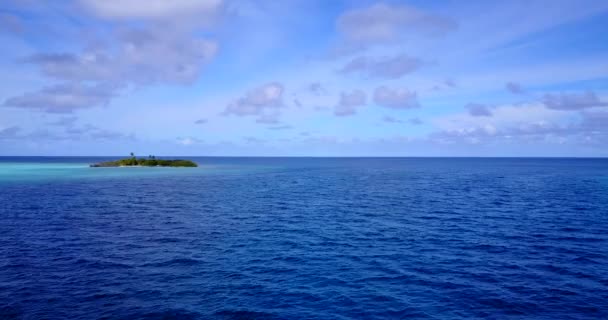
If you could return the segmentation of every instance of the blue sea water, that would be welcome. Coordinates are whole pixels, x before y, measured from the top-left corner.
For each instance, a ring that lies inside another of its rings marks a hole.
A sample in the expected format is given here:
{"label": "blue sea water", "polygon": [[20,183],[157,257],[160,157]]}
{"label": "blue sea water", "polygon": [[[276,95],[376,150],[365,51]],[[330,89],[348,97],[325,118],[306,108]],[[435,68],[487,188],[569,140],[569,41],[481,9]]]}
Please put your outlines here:
{"label": "blue sea water", "polygon": [[202,165],[198,168],[88,168],[86,164],[102,160],[98,158],[0,158],[0,319],[476,319],[608,319],[608,159],[325,158],[192,158]]}

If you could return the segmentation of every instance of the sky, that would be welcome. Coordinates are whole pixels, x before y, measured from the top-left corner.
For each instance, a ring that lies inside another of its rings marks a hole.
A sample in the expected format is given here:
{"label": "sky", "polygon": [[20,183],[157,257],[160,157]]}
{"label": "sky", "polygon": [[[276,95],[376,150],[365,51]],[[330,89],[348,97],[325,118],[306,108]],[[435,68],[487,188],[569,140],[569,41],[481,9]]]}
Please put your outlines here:
{"label": "sky", "polygon": [[0,15],[0,155],[120,155],[247,156],[370,156],[607,157],[608,151],[608,1],[582,0],[469,1],[265,0],[1,0]]}

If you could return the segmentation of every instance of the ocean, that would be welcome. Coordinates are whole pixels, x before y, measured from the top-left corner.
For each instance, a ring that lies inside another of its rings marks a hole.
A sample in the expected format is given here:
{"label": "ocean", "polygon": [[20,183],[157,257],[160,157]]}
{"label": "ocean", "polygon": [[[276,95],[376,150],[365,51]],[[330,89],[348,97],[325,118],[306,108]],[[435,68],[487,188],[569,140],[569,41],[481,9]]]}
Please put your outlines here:
{"label": "ocean", "polygon": [[608,319],[608,159],[428,158],[189,158],[201,164],[198,168],[88,168],[88,164],[105,158],[73,158],[1,157],[0,162],[0,319]]}

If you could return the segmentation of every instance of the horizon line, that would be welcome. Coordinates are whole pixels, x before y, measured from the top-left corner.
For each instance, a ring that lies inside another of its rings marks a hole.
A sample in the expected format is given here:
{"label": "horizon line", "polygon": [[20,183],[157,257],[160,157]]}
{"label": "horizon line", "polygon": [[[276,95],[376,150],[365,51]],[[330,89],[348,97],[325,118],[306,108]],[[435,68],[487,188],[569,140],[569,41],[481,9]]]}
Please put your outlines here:
{"label": "horizon line", "polygon": [[[608,156],[373,156],[369,155],[343,156],[318,156],[312,155],[308,156],[304,155],[296,155],[292,156],[282,155],[270,155],[266,156],[254,155],[175,155],[153,155],[157,157],[210,158],[396,158],[394,159],[403,158],[445,158],[449,159],[458,158],[499,159],[608,159]],[[101,155],[0,155],[0,158],[24,158],[28,157],[35,158],[71,158],[100,157],[106,158],[111,157],[126,157],[128,156],[114,155],[103,156]],[[144,158],[148,156],[140,156]]]}

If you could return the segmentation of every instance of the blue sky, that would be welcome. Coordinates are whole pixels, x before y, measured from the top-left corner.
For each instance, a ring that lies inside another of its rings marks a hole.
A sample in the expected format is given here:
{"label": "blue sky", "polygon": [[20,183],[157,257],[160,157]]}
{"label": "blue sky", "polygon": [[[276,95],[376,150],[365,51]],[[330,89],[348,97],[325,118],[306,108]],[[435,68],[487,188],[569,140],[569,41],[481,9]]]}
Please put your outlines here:
{"label": "blue sky", "polygon": [[355,1],[294,0],[284,1],[228,0],[90,0],[58,1],[10,0],[0,3],[0,81],[0,155],[123,155],[128,153],[165,155],[254,156],[608,156],[608,2],[591,0],[575,1]]}

